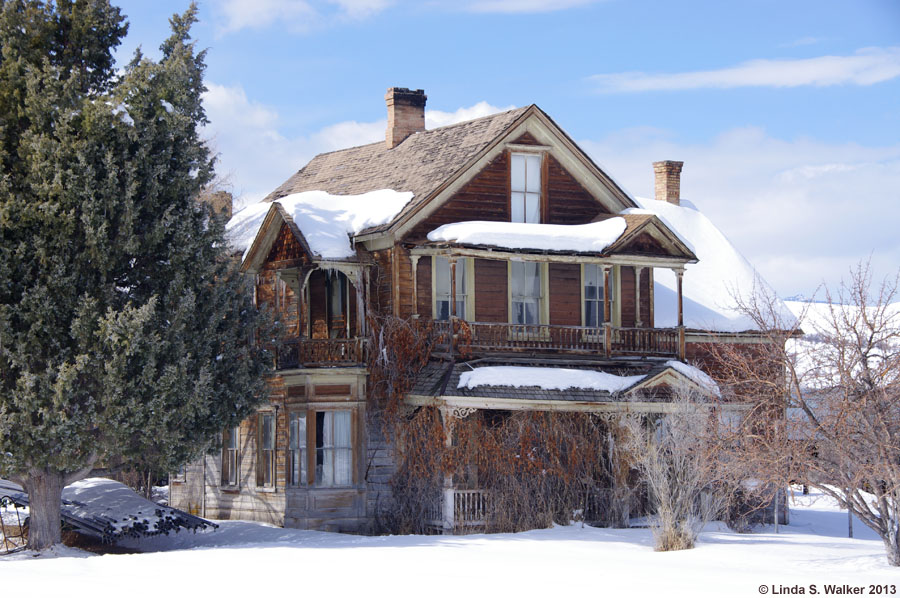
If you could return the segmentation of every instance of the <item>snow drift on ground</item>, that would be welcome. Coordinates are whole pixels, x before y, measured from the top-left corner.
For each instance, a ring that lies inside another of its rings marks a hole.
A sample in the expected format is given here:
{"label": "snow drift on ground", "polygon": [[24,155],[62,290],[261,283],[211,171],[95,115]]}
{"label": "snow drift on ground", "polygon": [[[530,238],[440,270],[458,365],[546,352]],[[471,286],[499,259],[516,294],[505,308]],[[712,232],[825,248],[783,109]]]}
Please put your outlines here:
{"label": "snow drift on ground", "polygon": [[[358,195],[332,195],[322,191],[311,191],[292,194],[276,200],[294,220],[313,252],[323,259],[342,259],[356,255],[350,243],[350,235],[355,235],[368,228],[388,223],[400,212],[413,197],[413,193],[385,189]],[[273,202],[260,202],[246,207],[235,214],[226,226],[228,240],[235,249],[243,251],[245,256],[257,234],[262,223]]]}
{"label": "snow drift on ground", "polygon": [[598,253],[617,240],[625,231],[626,223],[624,219],[615,217],[603,221],[581,225],[561,225],[481,221],[471,221],[446,224],[428,233],[428,239],[433,242],[451,242],[465,245],[488,246],[510,249],[524,249],[550,251],[565,251],[589,253]]}
{"label": "snow drift on ground", "polygon": [[646,376],[641,375],[633,376],[619,376],[603,372],[573,369],[508,366],[489,366],[462,373],[457,387],[470,389],[481,386],[536,387],[547,390],[586,389],[612,393],[621,391],[637,383]]}
{"label": "snow drift on ground", "polygon": [[[686,267],[683,279],[684,323],[687,328],[725,332],[733,332],[757,329],[755,323],[735,309],[735,297],[750,298],[759,284],[769,288],[752,266],[737,250],[715,225],[690,202],[681,199],[681,205],[637,197],[641,209],[628,209],[622,213],[651,213],[657,216],[691,246],[699,261]],[[677,288],[674,272],[657,267],[654,271],[654,317],[657,328],[677,326]],[[795,318],[781,305],[779,317],[791,324]]]}
{"label": "snow drift on ground", "polygon": [[445,596],[457,598],[461,595],[526,597],[575,596],[757,597],[780,587],[802,586],[807,596],[813,583],[821,596],[825,584],[849,584],[868,588],[868,584],[900,584],[900,569],[888,566],[881,543],[872,532],[854,520],[854,539],[847,538],[847,515],[829,499],[817,494],[794,497],[790,523],[776,534],[771,526],[750,534],[736,534],[719,524],[708,525],[694,550],[654,553],[648,529],[602,529],[573,525],[513,534],[454,536],[391,536],[365,537],[277,528],[244,521],[224,521],[216,532],[174,534],[124,542],[152,553],[96,556],[65,548],[52,558],[35,558],[27,552],[0,559],[0,588],[10,596],[158,597],[162,592],[176,596],[257,595],[262,591],[342,596]]}

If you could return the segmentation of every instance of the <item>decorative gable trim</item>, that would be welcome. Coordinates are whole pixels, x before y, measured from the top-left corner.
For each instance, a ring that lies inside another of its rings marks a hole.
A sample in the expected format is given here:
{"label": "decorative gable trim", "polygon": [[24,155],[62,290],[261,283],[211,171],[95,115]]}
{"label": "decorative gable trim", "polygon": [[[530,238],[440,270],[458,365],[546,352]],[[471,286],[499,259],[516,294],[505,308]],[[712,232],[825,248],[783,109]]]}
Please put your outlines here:
{"label": "decorative gable trim", "polygon": [[[467,183],[500,154],[520,145],[519,140],[523,135],[528,135],[536,141],[537,145],[525,144],[522,151],[545,151],[554,157],[585,189],[589,194],[609,212],[617,213],[624,209],[636,206],[635,202],[581,150],[555,122],[535,105],[531,105],[503,134],[499,136],[444,183],[414,210],[401,217],[391,225],[390,234],[392,240],[400,239],[420,222],[429,216],[456,194]],[[383,235],[379,233],[357,237],[358,242],[374,240]]]}
{"label": "decorative gable trim", "polygon": [[315,257],[303,235],[290,216],[278,202],[273,202],[266,215],[241,265],[241,270],[247,272],[258,272],[266,261],[280,235],[283,228],[287,227],[300,247],[304,258],[308,261],[312,261]]}
{"label": "decorative gable trim", "polygon": [[[679,236],[655,215],[640,215],[623,215],[629,225],[625,233],[605,250],[606,255],[635,255],[645,257],[676,258],[688,262],[697,262],[698,258]],[[648,253],[643,246],[645,241],[657,247],[660,252]]]}
{"label": "decorative gable trim", "polygon": [[710,397],[715,396],[708,388],[702,386],[678,371],[671,367],[667,367],[655,375],[647,377],[628,389],[628,393],[636,393],[645,390],[663,387],[668,387],[674,389],[681,389],[686,388],[701,395]]}

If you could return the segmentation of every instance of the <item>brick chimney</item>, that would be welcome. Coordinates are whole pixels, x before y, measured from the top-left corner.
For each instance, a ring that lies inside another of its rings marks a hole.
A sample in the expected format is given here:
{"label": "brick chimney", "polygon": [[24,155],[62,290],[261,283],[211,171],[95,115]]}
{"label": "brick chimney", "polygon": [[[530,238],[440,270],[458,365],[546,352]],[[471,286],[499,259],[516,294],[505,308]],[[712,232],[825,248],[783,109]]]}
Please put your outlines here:
{"label": "brick chimney", "polygon": [[655,199],[659,201],[666,201],[675,205],[680,205],[680,178],[683,165],[683,161],[678,161],[666,160],[653,163],[655,179]]}
{"label": "brick chimney", "polygon": [[422,89],[412,90],[405,88],[389,87],[385,97],[387,106],[388,118],[386,134],[386,141],[388,148],[394,148],[410,135],[417,132],[425,131],[424,109],[427,97]]}

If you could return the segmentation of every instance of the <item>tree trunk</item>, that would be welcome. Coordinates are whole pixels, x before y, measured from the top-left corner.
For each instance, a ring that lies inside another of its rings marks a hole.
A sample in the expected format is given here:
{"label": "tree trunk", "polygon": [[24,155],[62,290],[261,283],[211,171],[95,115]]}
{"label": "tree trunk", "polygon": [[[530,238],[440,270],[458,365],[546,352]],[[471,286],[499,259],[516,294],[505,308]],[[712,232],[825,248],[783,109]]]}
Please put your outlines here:
{"label": "tree trunk", "polygon": [[64,486],[64,474],[43,470],[32,470],[29,476],[25,481],[25,489],[29,496],[30,511],[28,533],[28,550],[43,551],[61,542],[61,493]]}
{"label": "tree trunk", "polygon": [[900,567],[900,530],[900,526],[893,525],[886,535],[883,536],[883,541],[885,546],[887,558],[890,565]]}

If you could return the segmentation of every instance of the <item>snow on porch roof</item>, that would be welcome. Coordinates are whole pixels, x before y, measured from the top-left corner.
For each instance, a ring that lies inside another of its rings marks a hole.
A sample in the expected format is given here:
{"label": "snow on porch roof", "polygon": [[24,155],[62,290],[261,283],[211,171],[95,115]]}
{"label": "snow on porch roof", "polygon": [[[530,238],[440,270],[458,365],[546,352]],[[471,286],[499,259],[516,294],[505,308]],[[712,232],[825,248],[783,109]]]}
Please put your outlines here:
{"label": "snow on porch roof", "polygon": [[[652,214],[657,216],[691,245],[698,259],[698,263],[686,266],[683,281],[684,324],[689,329],[722,332],[739,332],[759,329],[755,323],[735,308],[735,295],[748,300],[760,286],[768,290],[769,286],[716,226],[689,201],[681,200],[680,205],[650,199],[636,198],[642,209],[625,209],[622,214]],[[658,268],[654,272],[655,291],[654,318],[656,327],[671,327],[677,325],[676,279],[670,270]],[[783,303],[777,301],[779,312],[776,316],[789,327],[796,320]]]}
{"label": "snow on porch roof", "polygon": [[427,237],[431,242],[448,242],[466,245],[499,247],[506,249],[522,249],[587,253],[600,253],[622,236],[627,226],[624,218],[614,217],[602,221],[580,225],[564,225],[479,221],[473,221],[445,224],[430,232]]}
{"label": "snow on porch roof", "polygon": [[[413,199],[413,193],[384,189],[357,195],[333,195],[323,191],[309,191],[283,196],[277,202],[294,221],[313,252],[323,259],[342,259],[355,256],[350,237],[367,228],[389,222]],[[273,202],[263,201],[246,207],[235,214],[225,227],[228,240],[235,249],[243,251],[245,258],[258,233]]]}

